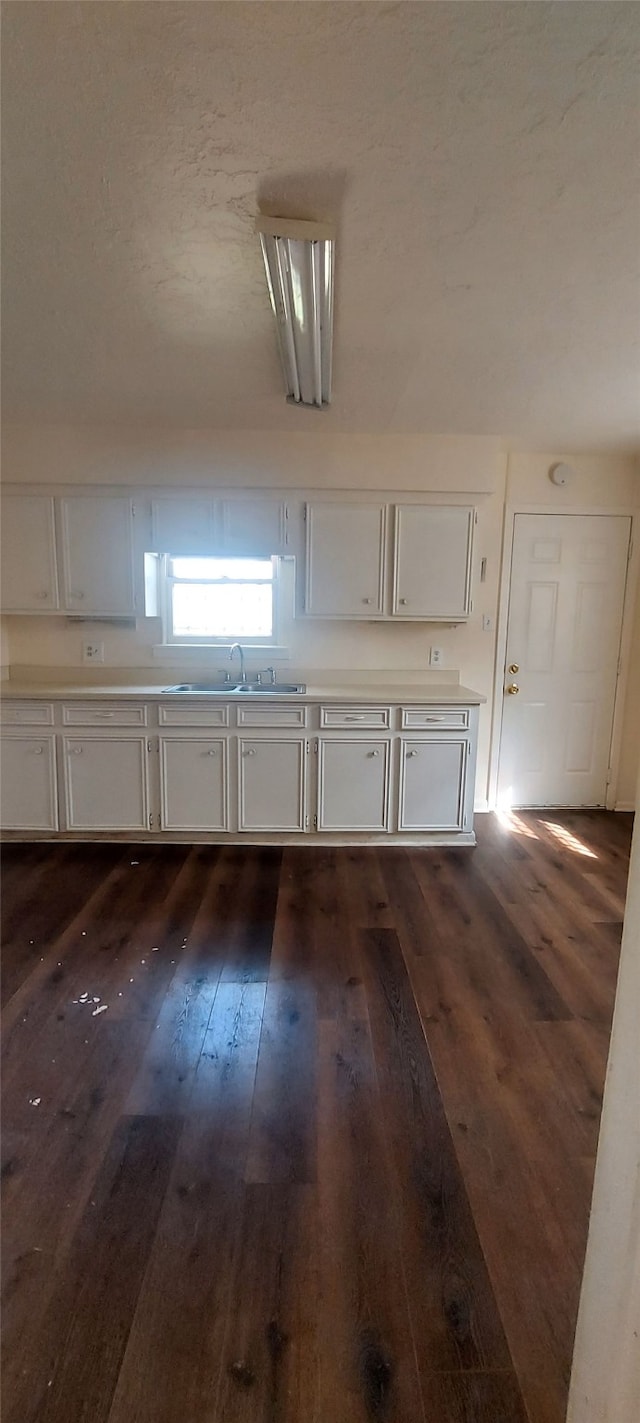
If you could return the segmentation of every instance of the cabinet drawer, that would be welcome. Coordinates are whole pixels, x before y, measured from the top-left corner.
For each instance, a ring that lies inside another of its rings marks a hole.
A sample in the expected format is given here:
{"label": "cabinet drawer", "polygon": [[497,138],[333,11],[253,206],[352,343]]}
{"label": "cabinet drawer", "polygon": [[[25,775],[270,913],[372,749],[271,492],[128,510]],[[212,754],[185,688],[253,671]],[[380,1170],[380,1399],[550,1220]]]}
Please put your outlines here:
{"label": "cabinet drawer", "polygon": [[160,726],[179,727],[191,726],[198,727],[227,727],[229,723],[229,706],[225,704],[188,706],[174,704],[170,705],[160,704],[159,709],[159,722]]}
{"label": "cabinet drawer", "polygon": [[3,701],[0,710],[0,718],[3,725],[53,726],[53,705],[37,702],[21,702]]}
{"label": "cabinet drawer", "polygon": [[290,705],[282,704],[278,706],[266,705],[251,705],[241,704],[237,710],[237,723],[239,727],[307,727],[307,705]]}
{"label": "cabinet drawer", "polygon": [[63,705],[62,720],[64,726],[99,726],[105,728],[109,726],[129,727],[147,726],[147,710],[145,705],[129,703],[110,704],[106,703],[77,703]]}
{"label": "cabinet drawer", "polygon": [[322,706],[320,714],[320,726],[324,729],[338,728],[343,729],[351,727],[355,730],[368,729],[390,729],[391,709],[387,707],[327,706]]}
{"label": "cabinet drawer", "polygon": [[447,730],[461,730],[469,727],[470,715],[469,708],[431,708],[402,708],[402,729]]}

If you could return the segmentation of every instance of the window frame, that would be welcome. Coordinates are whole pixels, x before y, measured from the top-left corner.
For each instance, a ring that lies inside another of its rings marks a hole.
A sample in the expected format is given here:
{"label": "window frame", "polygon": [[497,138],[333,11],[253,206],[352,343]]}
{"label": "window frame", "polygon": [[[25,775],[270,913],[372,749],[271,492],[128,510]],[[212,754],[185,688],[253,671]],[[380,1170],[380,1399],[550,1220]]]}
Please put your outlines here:
{"label": "window frame", "polygon": [[[237,580],[225,578],[218,579],[176,578],[171,571],[171,564],[175,559],[190,557],[190,555],[165,553],[158,558],[158,605],[163,627],[163,644],[175,648],[211,647],[228,648],[237,641],[248,647],[276,648],[279,643],[281,608],[279,571],[281,558],[277,555],[231,554],[211,554],[211,558],[220,558],[227,562],[240,561],[248,559],[270,562],[272,569],[272,631],[270,636],[236,633],[217,636],[193,635],[176,635],[173,630],[172,588],[175,583],[189,583],[206,585],[232,583]],[[268,583],[267,579],[237,579],[241,584]],[[207,555],[193,555],[201,559]]]}

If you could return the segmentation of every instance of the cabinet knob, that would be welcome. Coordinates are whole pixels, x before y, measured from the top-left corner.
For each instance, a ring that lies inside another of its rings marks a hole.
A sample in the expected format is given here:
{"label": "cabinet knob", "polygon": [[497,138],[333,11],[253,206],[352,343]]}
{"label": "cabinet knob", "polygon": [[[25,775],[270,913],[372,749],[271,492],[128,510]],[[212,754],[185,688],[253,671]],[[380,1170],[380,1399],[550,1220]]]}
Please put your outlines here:
{"label": "cabinet knob", "polygon": [[408,758],[409,757],[417,757],[418,755],[418,751],[414,749],[410,749],[407,753]]}
{"label": "cabinet knob", "polygon": [[370,754],[373,758],[379,757],[379,753],[380,754],[378,749],[374,749]]}
{"label": "cabinet knob", "polygon": [[42,601],[46,601],[49,595],[47,591],[42,590],[37,593],[37,598]]}
{"label": "cabinet knob", "polygon": [[76,591],[70,590],[69,596],[73,599],[80,600],[84,599],[84,593],[80,591]]}
{"label": "cabinet knob", "polygon": [[407,606],[408,600],[405,598],[399,598],[399,604],[403,606]]}
{"label": "cabinet knob", "polygon": [[70,748],[70,754],[78,755],[82,754],[82,747],[77,746]]}
{"label": "cabinet knob", "polygon": [[206,753],[208,757],[215,757],[217,752],[213,749],[209,749]]}
{"label": "cabinet knob", "polygon": [[372,597],[363,597],[362,602],[366,605],[371,605],[372,601]]}
{"label": "cabinet knob", "polygon": [[245,749],[244,755],[247,756],[255,756],[256,753],[255,748],[250,748],[246,750]]}
{"label": "cabinet knob", "polygon": [[33,754],[38,755],[42,755],[43,753],[43,746],[33,747]]}

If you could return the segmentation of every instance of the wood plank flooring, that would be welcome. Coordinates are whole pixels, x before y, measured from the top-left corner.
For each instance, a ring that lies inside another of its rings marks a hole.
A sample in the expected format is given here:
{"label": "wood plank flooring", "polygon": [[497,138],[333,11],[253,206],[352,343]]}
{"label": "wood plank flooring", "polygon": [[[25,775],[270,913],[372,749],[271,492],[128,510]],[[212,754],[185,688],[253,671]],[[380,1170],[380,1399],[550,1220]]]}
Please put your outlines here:
{"label": "wood plank flooring", "polygon": [[631,829],[630,817],[598,813],[524,813],[505,822],[478,816],[476,850],[10,845],[3,854],[4,1128],[4,1423],[563,1423],[617,968]]}

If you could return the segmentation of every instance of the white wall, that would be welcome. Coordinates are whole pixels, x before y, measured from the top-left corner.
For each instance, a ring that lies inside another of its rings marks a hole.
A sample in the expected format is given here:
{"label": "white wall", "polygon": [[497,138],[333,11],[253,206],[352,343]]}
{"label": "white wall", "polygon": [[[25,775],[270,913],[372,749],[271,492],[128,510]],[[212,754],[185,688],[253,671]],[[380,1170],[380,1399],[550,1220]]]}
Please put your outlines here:
{"label": "white wall", "polygon": [[[629,458],[565,456],[576,470],[575,484],[556,490],[548,480],[548,467],[559,455],[518,453],[507,458],[499,438],[419,435],[325,435],[320,411],[317,435],[294,435],[270,432],[180,431],[175,430],[6,427],[3,436],[3,477],[6,482],[48,485],[105,484],[138,487],[262,487],[288,489],[403,491],[466,496],[478,506],[472,617],[466,626],[315,623],[300,619],[288,631],[293,667],[420,673],[427,666],[429,645],[436,643],[444,650],[444,666],[490,699],[481,714],[477,790],[477,808],[486,804],[488,777],[502,537],[506,503],[608,508],[640,505],[638,466]],[[61,619],[9,618],[9,655],[12,666],[79,667],[83,629]],[[141,621],[135,630],[101,628],[108,668],[157,668],[152,649],[161,637],[155,621]],[[628,802],[633,794],[638,758],[640,623],[638,619],[634,680],[629,683],[622,747],[619,800]],[[487,558],[486,582],[479,584],[480,559]],[[484,614],[494,620],[491,631],[481,629]]]}
{"label": "white wall", "polygon": [[640,1021],[640,819],[638,815],[632,849],[620,965],[597,1158],[591,1218],[576,1337],[567,1423],[636,1423],[640,1416],[640,1063],[637,1026]]}

